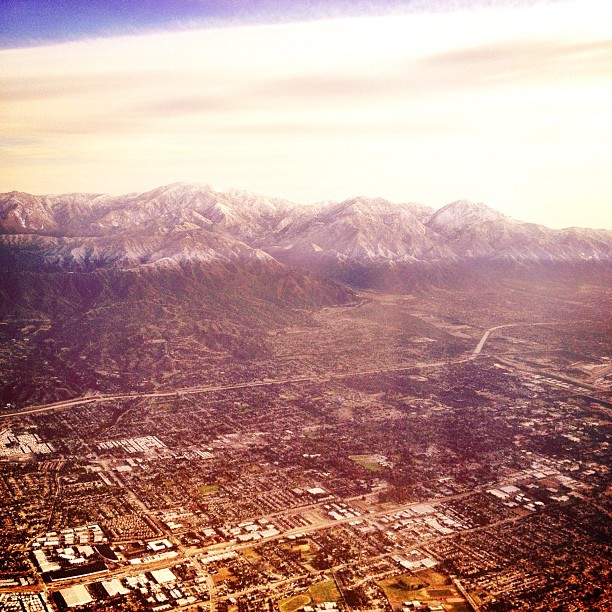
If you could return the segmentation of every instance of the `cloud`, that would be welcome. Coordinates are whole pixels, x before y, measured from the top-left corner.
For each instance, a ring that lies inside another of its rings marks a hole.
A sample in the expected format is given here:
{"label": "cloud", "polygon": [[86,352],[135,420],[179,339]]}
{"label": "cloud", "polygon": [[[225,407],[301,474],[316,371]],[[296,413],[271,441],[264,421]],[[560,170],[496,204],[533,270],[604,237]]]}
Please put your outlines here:
{"label": "cloud", "polygon": [[358,104],[363,101],[367,103],[377,99],[418,98],[446,93],[450,95],[460,92],[486,88],[535,86],[555,83],[576,87],[578,82],[596,78],[609,80],[612,70],[612,40],[575,44],[558,40],[536,41],[506,40],[491,44],[432,55],[426,57],[392,62],[378,70],[357,75],[335,74],[315,73],[268,81],[252,92],[254,96],[265,95],[272,99],[305,100],[310,102]]}
{"label": "cloud", "polygon": [[56,99],[70,100],[84,98],[93,99],[96,95],[101,96],[111,94],[117,96],[131,95],[139,89],[150,88],[153,83],[158,83],[172,77],[172,73],[156,72],[120,74],[112,72],[106,72],[89,75],[75,75],[68,72],[54,76],[36,75],[16,77],[4,76],[0,78],[0,101],[15,103],[38,100],[45,101]]}
{"label": "cloud", "polygon": [[244,187],[305,202],[359,192],[395,199],[420,199],[434,205],[462,197],[487,201],[494,207],[513,200],[569,203],[581,193],[598,193],[598,203],[612,196],[612,177],[602,170],[612,165],[612,20],[595,19],[583,2],[564,2],[528,9],[498,9],[297,24],[166,33],[82,41],[39,48],[0,51],[0,146],[0,188],[45,191],[131,191],[177,180],[192,180]]}
{"label": "cloud", "polygon": [[207,114],[212,112],[217,113],[225,113],[249,107],[247,103],[243,101],[248,97],[248,92],[243,92],[243,97],[234,93],[234,95],[221,95],[217,94],[203,95],[193,95],[181,97],[172,97],[158,100],[136,107],[136,112],[142,112],[148,115],[157,115],[163,117],[175,117],[185,115]]}
{"label": "cloud", "polygon": [[582,80],[593,77],[609,78],[612,73],[612,40],[608,40],[578,43],[571,43],[561,40],[505,40],[490,44],[433,55],[420,61],[421,67],[447,82],[461,85],[486,84],[491,85],[527,81],[532,82],[547,79],[555,79],[565,81],[578,78]]}
{"label": "cloud", "polygon": [[301,136],[361,140],[369,138],[401,137],[406,135],[427,136],[435,134],[448,134],[458,129],[453,124],[443,124],[439,122],[426,122],[420,119],[398,121],[391,117],[386,120],[380,120],[366,124],[350,120],[342,122],[338,121],[328,121],[323,118],[319,121],[284,121],[267,120],[256,123],[244,123],[236,125],[221,125],[215,130],[222,134],[236,135],[288,137]]}

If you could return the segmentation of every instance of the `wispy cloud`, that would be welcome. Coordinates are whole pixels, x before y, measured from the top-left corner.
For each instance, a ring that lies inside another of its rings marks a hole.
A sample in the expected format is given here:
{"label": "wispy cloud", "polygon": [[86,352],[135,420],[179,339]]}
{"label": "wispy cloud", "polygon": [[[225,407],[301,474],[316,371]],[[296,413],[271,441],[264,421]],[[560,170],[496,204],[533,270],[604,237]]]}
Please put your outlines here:
{"label": "wispy cloud", "polygon": [[[194,180],[248,188],[305,202],[362,193],[441,204],[459,197],[472,197],[500,207],[525,206],[526,211],[507,209],[512,216],[533,218],[534,207],[541,206],[539,221],[548,223],[546,210],[565,202],[566,222],[556,207],[553,222],[570,224],[571,204],[581,198],[580,214],[587,210],[586,193],[595,217],[612,193],[609,169],[612,162],[612,6],[589,0],[554,3],[527,8],[448,13],[166,33],[82,41],[48,47],[0,51],[0,157],[0,188],[36,191],[131,191],[177,180]],[[611,20],[593,12],[606,10]]]}
{"label": "wispy cloud", "polygon": [[548,79],[567,81],[571,79],[585,80],[594,77],[609,79],[612,72],[612,40],[602,40],[577,43],[560,39],[547,40],[505,40],[486,45],[437,54],[421,60],[422,67],[433,72],[444,81],[460,85],[484,84],[489,85],[509,83],[521,84]]}

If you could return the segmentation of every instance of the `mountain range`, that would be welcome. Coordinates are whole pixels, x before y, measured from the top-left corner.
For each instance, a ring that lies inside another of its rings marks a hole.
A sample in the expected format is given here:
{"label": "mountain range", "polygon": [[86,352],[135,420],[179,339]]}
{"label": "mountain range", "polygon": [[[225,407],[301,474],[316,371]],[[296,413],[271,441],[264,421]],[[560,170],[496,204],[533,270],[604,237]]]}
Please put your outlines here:
{"label": "mountain range", "polygon": [[340,202],[327,202],[306,206],[235,190],[221,193],[206,185],[174,184],[143,193],[116,197],[94,194],[71,194],[59,196],[36,196],[18,192],[0,194],[0,241],[4,257],[17,258],[21,266],[29,264],[75,271],[108,268],[127,270],[176,267],[192,264],[233,264],[278,268],[281,264],[312,271],[359,286],[358,276],[351,282],[345,271],[375,268],[388,271],[420,264],[436,265],[463,262],[506,262],[521,265],[551,263],[611,262],[612,258],[612,231],[575,228],[554,230],[536,224],[517,221],[485,205],[462,200],[453,202],[436,211],[419,203],[395,204],[380,198],[359,197]]}
{"label": "mountain range", "polygon": [[257,375],[257,365],[275,357],[268,338],[294,326],[317,326],[311,314],[319,308],[361,303],[364,290],[422,293],[437,289],[465,291],[515,282],[541,287],[541,281],[611,286],[612,278],[612,231],[583,229],[552,230],[539,225],[517,221],[482,204],[456,201],[436,211],[416,203],[395,204],[382,199],[361,197],[306,206],[240,191],[220,192],[206,185],[176,184],[118,197],[95,194],[40,196],[14,192],[0,195],[0,347],[0,402],[22,405],[71,397],[90,391],[123,391],[136,388],[181,387],[214,376],[238,378]]}

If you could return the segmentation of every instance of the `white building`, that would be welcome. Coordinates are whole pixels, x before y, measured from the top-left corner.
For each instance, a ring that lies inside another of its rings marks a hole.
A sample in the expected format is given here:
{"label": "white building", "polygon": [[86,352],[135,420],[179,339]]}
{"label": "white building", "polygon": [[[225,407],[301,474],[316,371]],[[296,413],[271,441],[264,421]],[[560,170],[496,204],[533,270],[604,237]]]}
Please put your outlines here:
{"label": "white building", "polygon": [[92,602],[94,600],[84,585],[76,585],[60,590],[60,593],[65,602],[67,607],[70,608],[85,605]]}

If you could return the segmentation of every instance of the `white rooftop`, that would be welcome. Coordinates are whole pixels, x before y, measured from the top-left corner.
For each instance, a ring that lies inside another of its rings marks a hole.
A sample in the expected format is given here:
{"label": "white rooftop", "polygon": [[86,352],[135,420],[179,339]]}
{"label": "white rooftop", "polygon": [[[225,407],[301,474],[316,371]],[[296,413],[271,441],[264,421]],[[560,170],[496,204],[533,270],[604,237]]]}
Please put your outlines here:
{"label": "white rooftop", "polygon": [[90,594],[84,585],[77,585],[60,590],[61,595],[69,608],[84,605],[92,602],[93,600]]}
{"label": "white rooftop", "polygon": [[116,595],[124,595],[129,593],[129,589],[125,588],[118,579],[113,579],[109,581],[102,582],[102,586],[107,593],[110,598]]}
{"label": "white rooftop", "polygon": [[171,570],[167,568],[157,570],[153,570],[150,572],[155,581],[159,584],[175,581],[176,577]]}

